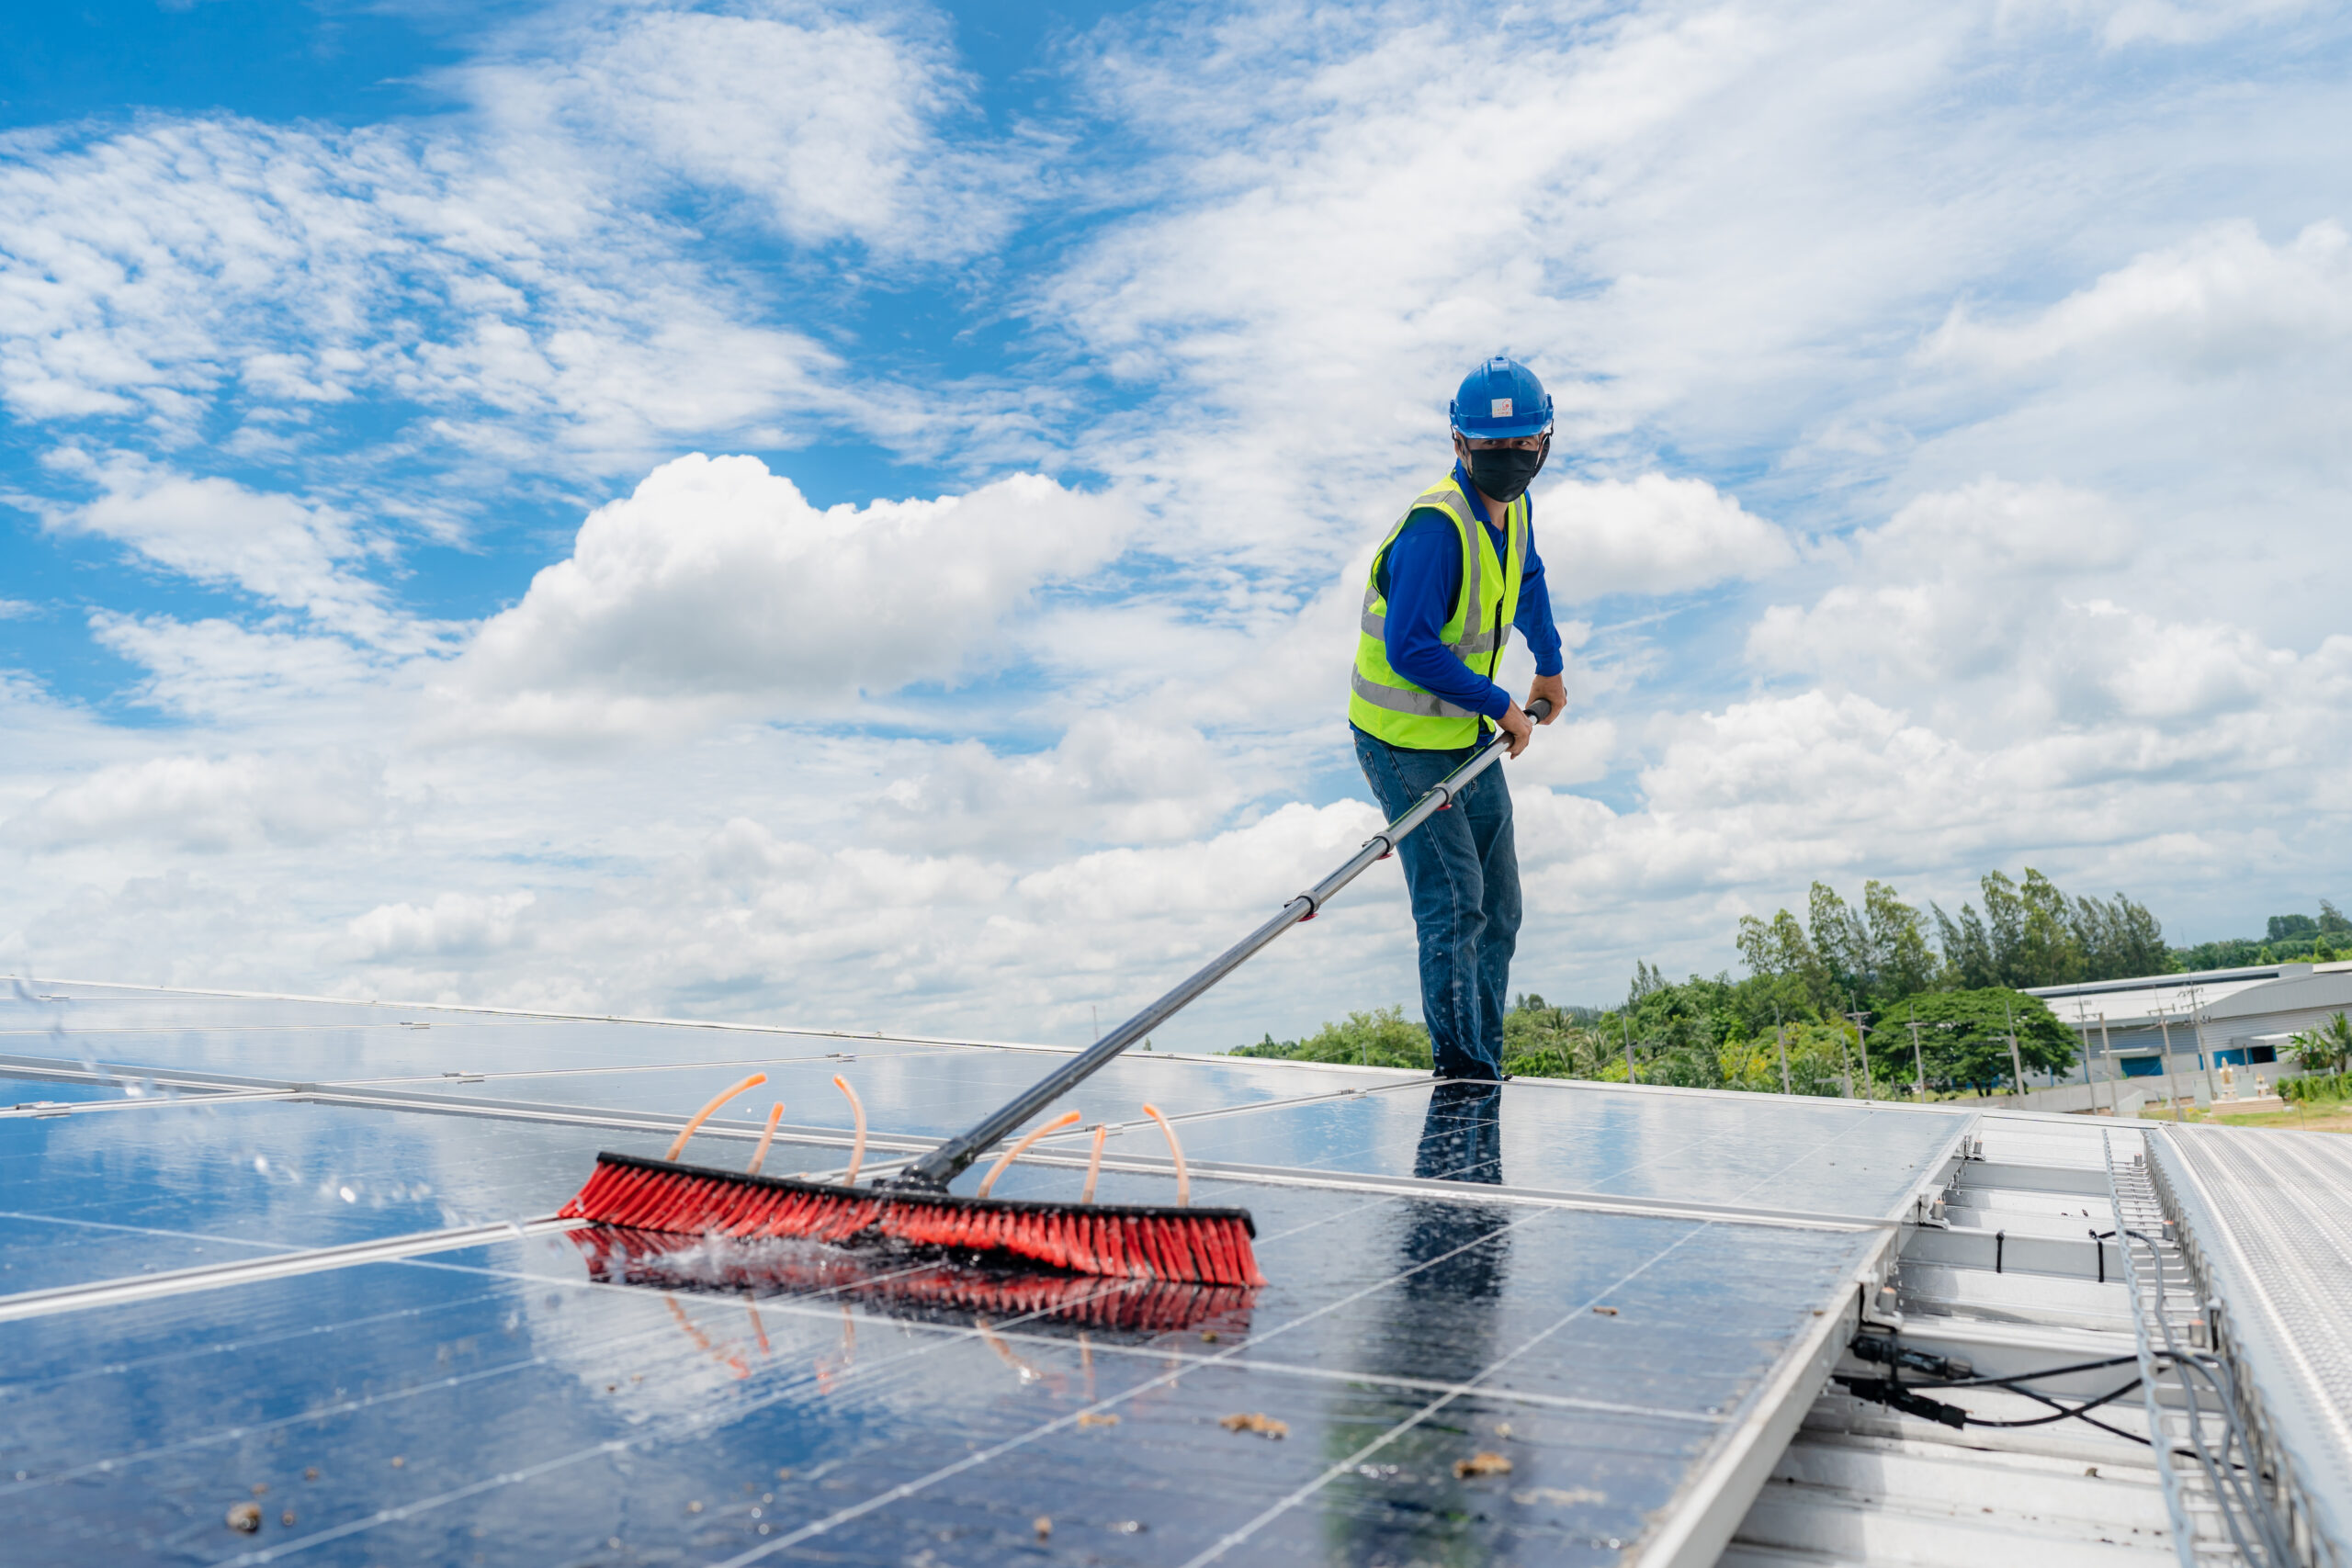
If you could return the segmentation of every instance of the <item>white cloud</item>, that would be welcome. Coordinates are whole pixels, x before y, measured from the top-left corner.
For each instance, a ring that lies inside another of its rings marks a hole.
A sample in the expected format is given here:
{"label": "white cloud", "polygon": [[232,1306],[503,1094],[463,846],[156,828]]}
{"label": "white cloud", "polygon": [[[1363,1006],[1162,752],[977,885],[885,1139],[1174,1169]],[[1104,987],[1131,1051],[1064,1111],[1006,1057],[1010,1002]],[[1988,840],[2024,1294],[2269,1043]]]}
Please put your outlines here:
{"label": "white cloud", "polygon": [[390,628],[379,589],[353,570],[370,548],[348,517],[336,509],[286,495],[257,492],[226,479],[192,477],[152,465],[135,454],[113,453],[100,458],[69,446],[43,456],[48,469],[98,489],[98,498],[83,505],[45,507],[48,525],[60,532],[98,535],[126,544],[150,560],[201,582],[233,585],[266,601],[305,611],[322,625],[365,636],[381,636]]}
{"label": "white cloud", "polygon": [[1677,479],[1648,473],[1632,480],[1567,481],[1551,486],[1540,498],[1538,541],[1555,604],[1577,603],[1612,593],[1662,594],[1704,587],[1729,580],[1761,576],[1791,563],[1795,557],[1782,534],[1702,479]]}
{"label": "white cloud", "polygon": [[655,469],[629,497],[596,510],[582,526],[571,558],[540,572],[521,603],[487,622],[451,675],[450,692],[474,706],[452,727],[485,733],[586,739],[671,730],[743,712],[805,717],[842,713],[863,693],[881,694],[920,681],[945,681],[1001,647],[998,628],[1044,584],[1082,577],[1119,552],[1133,521],[1118,501],[1069,491],[1042,477],[1020,474],[963,495],[817,510],[795,485],[754,458],[693,456]]}
{"label": "white cloud", "polygon": [[210,852],[316,844],[378,821],[386,811],[382,759],[336,751],[309,755],[171,755],[106,766],[81,779],[56,786],[0,825],[0,832],[17,843],[40,851],[145,840],[185,851]]}
{"label": "white cloud", "polygon": [[328,706],[338,720],[366,722],[372,706],[398,699],[412,672],[394,660],[372,656],[342,637],[272,630],[254,630],[220,617],[186,623],[164,615],[136,617],[98,609],[88,617],[92,637],[99,646],[143,668],[148,672],[134,692],[139,700],[181,716],[235,724],[319,716]]}
{"label": "white cloud", "polygon": [[2267,244],[2254,223],[2241,218],[2206,227],[2177,246],[2146,253],[2027,320],[2007,324],[1984,321],[1965,305],[1957,305],[1922,350],[1925,359],[2006,371],[2038,366],[2064,356],[2103,355],[2154,363],[2181,374],[2206,377],[2234,374],[2286,358],[2336,352],[2352,331],[2352,237],[2334,220],[2311,224],[2283,246]]}
{"label": "white cloud", "polygon": [[2002,676],[2018,671],[2021,651],[2046,643],[2070,581],[2107,581],[2132,554],[2132,529],[2112,502],[2096,493],[2049,481],[2025,486],[1989,475],[1957,490],[1917,496],[1879,528],[1863,531],[1852,542],[1854,577],[1827,589],[1811,607],[1771,605],[1749,630],[1747,653],[1765,669],[1828,673],[1886,692],[1894,685]]}
{"label": "white cloud", "polygon": [[2243,27],[2310,9],[2312,0],[2004,0],[1996,12],[2005,21],[2036,20],[2049,15],[2068,22],[2093,22],[2104,42],[2110,48],[2121,49],[2135,45],[2177,45],[2205,42]]}
{"label": "white cloud", "polygon": [[[2339,872],[2352,647],[2341,626],[2345,94],[2329,31],[2254,33],[2241,51],[2105,52],[2160,7],[2084,7],[2063,25],[1997,6],[1745,8],[1700,1],[1587,16],[1420,6],[1156,10],[1069,43],[1067,158],[1040,173],[979,130],[936,17],[789,8],[554,11],[452,76],[460,112],[352,132],[183,118],[15,136],[0,183],[0,398],[87,451],[145,454],[106,527],[152,561],[284,607],[264,623],[175,619],[104,586],[88,624],[174,725],[136,730],[2,682],[0,949],[71,973],[1074,1039],[1190,968],[1351,850],[1369,821],[1340,716],[1362,558],[1443,457],[1442,403],[1464,367],[1500,345],[1532,358],[1562,399],[1562,437],[1538,520],[1560,597],[1718,592],[1569,630],[1575,705],[1511,771],[1531,912],[1515,978],[1560,1000],[1612,995],[1634,955],[1716,968],[1737,913],[1875,874],[1932,897],[2023,854],[2074,886],[2123,886],[2192,922]],[[566,514],[555,495],[647,475],[453,665],[444,627],[362,645],[300,617],[375,570],[381,541]],[[1393,864],[1209,997],[1174,1039],[1217,1044],[1414,995],[1408,922]],[[932,467],[897,485],[844,446],[793,478],[946,498],[827,513],[749,458],[670,463],[681,449],[777,451],[845,429]],[[322,750],[384,759],[374,817],[305,818],[302,784]],[[147,504],[159,484],[200,486],[220,430],[243,489],[198,488],[218,523]],[[914,397],[893,367],[926,355],[984,371]],[[1052,182],[1054,222],[1001,241],[1028,178]],[[1105,472],[1117,502],[1003,472]],[[664,738],[574,756],[535,739]]]}
{"label": "white cloud", "polygon": [[[742,231],[780,231],[797,247],[861,244],[882,265],[934,264],[995,240],[1009,221],[1021,162],[950,146],[942,121],[966,112],[941,28],[916,13],[755,6],[720,16],[685,8],[559,10],[513,28],[485,53],[437,79],[465,104],[443,116],[340,131],[229,118],[151,118],[131,129],[20,131],[1,141],[0,399],[27,421],[128,423],[167,448],[218,443],[253,461],[332,453],[336,468],[370,472],[390,455],[465,469],[616,472],[723,434],[765,446],[798,444],[820,420],[882,430],[910,400],[831,388],[831,302],[810,302],[799,325],[670,211],[690,205]],[[467,509],[463,486],[434,498],[434,509]],[[350,441],[352,420],[377,426],[365,444]]]}
{"label": "white cloud", "polygon": [[405,903],[379,906],[349,921],[348,930],[365,961],[424,957],[480,956],[506,951],[529,941],[522,918],[536,897],[527,892],[485,897],[447,892],[425,908]]}
{"label": "white cloud", "polygon": [[1008,173],[997,161],[942,142],[938,121],[960,109],[964,85],[952,65],[944,30],[910,13],[834,10],[819,6],[753,4],[729,15],[662,8],[572,16],[520,28],[508,46],[445,75],[474,104],[498,141],[533,157],[578,166],[592,183],[666,178],[735,196],[763,221],[803,245],[854,240],[884,254],[945,257],[999,238],[1009,212],[991,187]]}

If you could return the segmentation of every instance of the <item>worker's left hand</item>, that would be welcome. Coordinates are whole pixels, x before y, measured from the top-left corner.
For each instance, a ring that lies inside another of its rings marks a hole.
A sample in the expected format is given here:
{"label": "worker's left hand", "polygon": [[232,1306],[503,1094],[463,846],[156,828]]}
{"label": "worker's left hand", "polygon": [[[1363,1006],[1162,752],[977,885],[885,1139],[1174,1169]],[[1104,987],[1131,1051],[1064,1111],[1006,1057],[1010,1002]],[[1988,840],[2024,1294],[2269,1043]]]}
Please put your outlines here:
{"label": "worker's left hand", "polygon": [[1550,703],[1550,710],[1541,721],[1545,726],[1557,720],[1566,705],[1566,695],[1563,675],[1538,676],[1532,684],[1527,701],[1531,705],[1536,699],[1544,699]]}

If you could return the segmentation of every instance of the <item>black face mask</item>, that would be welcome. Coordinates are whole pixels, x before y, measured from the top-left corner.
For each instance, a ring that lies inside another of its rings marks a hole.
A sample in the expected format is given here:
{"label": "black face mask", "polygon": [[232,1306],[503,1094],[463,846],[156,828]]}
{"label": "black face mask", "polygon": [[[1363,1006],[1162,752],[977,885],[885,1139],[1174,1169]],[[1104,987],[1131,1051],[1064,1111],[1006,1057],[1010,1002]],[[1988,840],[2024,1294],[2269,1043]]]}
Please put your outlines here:
{"label": "black face mask", "polygon": [[1487,496],[1507,504],[1523,493],[1542,468],[1548,455],[1548,442],[1533,450],[1508,446],[1469,450],[1467,465],[1474,485]]}

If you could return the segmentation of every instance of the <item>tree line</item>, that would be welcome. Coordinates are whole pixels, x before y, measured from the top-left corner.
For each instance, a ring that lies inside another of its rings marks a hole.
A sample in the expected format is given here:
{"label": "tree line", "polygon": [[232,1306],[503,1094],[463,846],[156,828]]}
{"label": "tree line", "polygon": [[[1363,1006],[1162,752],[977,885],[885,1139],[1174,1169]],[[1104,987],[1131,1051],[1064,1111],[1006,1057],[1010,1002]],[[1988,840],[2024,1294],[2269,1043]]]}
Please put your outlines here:
{"label": "tree line", "polygon": [[[1912,1093],[1920,1079],[1941,1093],[2029,1086],[2035,1076],[2063,1071],[2075,1060],[2075,1039],[2041,1001],[2020,987],[2162,972],[2169,966],[2159,921],[2144,906],[2120,893],[2109,899],[2068,895],[2030,867],[2018,881],[1995,871],[1981,879],[1983,908],[1965,903],[1955,916],[1931,903],[1925,911],[1904,902],[1893,886],[1869,879],[1857,903],[1816,881],[1802,920],[1784,908],[1768,920],[1744,916],[1735,939],[1748,975],[1672,979],[1640,961],[1622,1007],[1607,1010],[1548,1005],[1540,995],[1521,995],[1505,1017],[1505,1071],[1513,1074],[1807,1094],[1895,1098]],[[1298,1041],[1265,1039],[1233,1055],[1427,1068],[1432,1060],[1426,1031],[1395,1007],[1353,1014]]]}
{"label": "tree line", "polygon": [[2321,899],[2317,917],[2298,913],[2270,916],[2263,938],[2224,939],[2171,950],[2172,970],[2188,971],[2250,966],[2292,962],[2334,962],[2352,957],[2352,923],[2331,900]]}
{"label": "tree line", "polygon": [[[2030,866],[2016,880],[1997,870],[1980,878],[1980,898],[1950,914],[1933,901],[1923,910],[1875,878],[1850,902],[1827,883],[1813,883],[1803,919],[1784,908],[1767,919],[1743,916],[1734,939],[1747,975],[1669,978],[1640,961],[1620,1008],[1550,1006],[1540,995],[1521,995],[1505,1017],[1505,1070],[1511,1074],[1824,1095],[1909,1096],[1922,1078],[1937,1093],[1983,1092],[2065,1072],[2078,1060],[2079,1042],[2029,988],[2257,963],[2352,956],[2352,922],[2324,899],[2318,916],[2272,916],[2264,940],[2169,948],[2156,916],[2130,896],[2072,896]],[[1430,1068],[1428,1032],[1397,1007],[1354,1012],[1305,1038],[1238,1047],[1235,1055]]]}

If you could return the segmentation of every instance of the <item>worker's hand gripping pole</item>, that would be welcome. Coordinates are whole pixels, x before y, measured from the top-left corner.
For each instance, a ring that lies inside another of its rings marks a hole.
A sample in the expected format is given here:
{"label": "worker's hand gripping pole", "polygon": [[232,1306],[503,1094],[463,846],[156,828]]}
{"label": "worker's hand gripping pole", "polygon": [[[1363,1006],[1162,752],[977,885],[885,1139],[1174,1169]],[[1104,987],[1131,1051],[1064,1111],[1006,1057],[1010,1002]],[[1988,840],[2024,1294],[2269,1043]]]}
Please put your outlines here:
{"label": "worker's hand gripping pole", "polygon": [[[1511,737],[1498,733],[1330,874],[1286,904],[1280,912],[1232,947],[976,1126],[882,1181],[882,1185],[940,1191],[992,1146],[1172,1016],[1295,924],[1312,917],[1364,870],[1390,853],[1430,816],[1453,802],[1468,784],[1508,753]],[[1550,702],[1537,697],[1525,706],[1528,716],[1539,724],[1551,715]]]}

